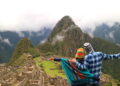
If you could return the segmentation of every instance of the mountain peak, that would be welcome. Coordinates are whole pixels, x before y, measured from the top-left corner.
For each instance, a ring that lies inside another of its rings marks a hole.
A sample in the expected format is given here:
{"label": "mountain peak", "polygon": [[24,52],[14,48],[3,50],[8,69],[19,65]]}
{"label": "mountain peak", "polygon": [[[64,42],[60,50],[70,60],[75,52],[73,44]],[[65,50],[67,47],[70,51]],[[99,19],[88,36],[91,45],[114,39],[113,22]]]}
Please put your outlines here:
{"label": "mountain peak", "polygon": [[65,16],[60,20],[59,20],[54,29],[59,28],[57,27],[62,27],[58,30],[61,31],[63,29],[67,29],[69,26],[74,25],[75,25],[75,24],[70,16]]}
{"label": "mountain peak", "polygon": [[65,16],[57,23],[48,39],[48,42],[53,46],[57,48],[61,48],[56,50],[59,52],[61,52],[59,53],[65,56],[72,56],[71,53],[72,53],[74,54],[76,50],[79,46],[83,44],[84,41],[88,39],[90,40],[92,39],[88,36],[84,35],[84,34],[80,28],[80,27],[77,26],[69,16]]}
{"label": "mountain peak", "polygon": [[81,32],[82,32],[78,26],[76,25],[75,24],[70,16],[65,16],[61,19],[60,19],[54,28],[51,34],[48,39],[48,41],[52,42],[54,41],[52,40],[57,38],[59,40],[63,40],[63,39],[65,35],[69,30],[76,29],[80,31]]}
{"label": "mountain peak", "polygon": [[75,25],[75,24],[70,16],[65,16],[57,23],[64,22],[66,24],[71,25],[71,24]]}

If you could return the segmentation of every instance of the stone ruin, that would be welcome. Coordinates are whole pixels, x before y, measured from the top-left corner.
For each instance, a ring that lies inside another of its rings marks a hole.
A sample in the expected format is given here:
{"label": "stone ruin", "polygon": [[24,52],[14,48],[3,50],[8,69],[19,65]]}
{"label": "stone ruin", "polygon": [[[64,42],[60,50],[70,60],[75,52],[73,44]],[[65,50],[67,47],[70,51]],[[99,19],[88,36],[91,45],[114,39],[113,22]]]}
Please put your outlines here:
{"label": "stone ruin", "polygon": [[57,77],[53,78],[48,75],[42,70],[41,71],[40,67],[37,67],[35,63],[31,58],[31,56],[28,57],[30,57],[29,60],[27,60],[26,64],[24,66],[18,67],[4,67],[0,68],[1,71],[2,69],[2,73],[0,70],[0,74],[2,74],[0,78],[0,86],[69,86],[69,83],[68,85],[67,80],[60,77]]}

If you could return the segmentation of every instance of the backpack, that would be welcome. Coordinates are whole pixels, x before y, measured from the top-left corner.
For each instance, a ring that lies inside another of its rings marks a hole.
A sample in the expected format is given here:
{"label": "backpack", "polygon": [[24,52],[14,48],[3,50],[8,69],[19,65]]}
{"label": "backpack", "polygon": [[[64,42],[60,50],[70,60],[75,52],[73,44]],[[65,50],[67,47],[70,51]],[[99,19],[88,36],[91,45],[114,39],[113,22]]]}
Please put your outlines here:
{"label": "backpack", "polygon": [[92,73],[91,74],[89,70],[82,70],[78,69],[75,65],[70,62],[69,61],[69,60],[65,58],[61,58],[61,64],[62,68],[64,71],[66,75],[68,82],[72,85],[76,85],[80,84],[89,83],[89,79],[94,79],[94,75]]}

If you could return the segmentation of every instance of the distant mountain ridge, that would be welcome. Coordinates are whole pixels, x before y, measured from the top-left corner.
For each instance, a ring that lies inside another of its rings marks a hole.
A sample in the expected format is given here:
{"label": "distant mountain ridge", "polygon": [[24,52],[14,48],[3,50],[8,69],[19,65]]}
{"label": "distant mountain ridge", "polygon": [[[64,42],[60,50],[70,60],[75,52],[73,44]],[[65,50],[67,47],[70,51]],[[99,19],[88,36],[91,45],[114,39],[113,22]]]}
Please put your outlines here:
{"label": "distant mountain ridge", "polygon": [[97,37],[107,40],[111,41],[117,44],[120,44],[120,23],[118,22],[117,22],[112,25],[114,26],[111,26],[111,27],[106,24],[102,24],[96,27],[96,28],[93,34],[96,38]]}
{"label": "distant mountain ridge", "polygon": [[51,29],[49,28],[44,28],[38,31],[17,31],[19,32],[11,31],[0,31],[0,63],[3,62],[8,62],[11,56],[13,51],[16,46],[16,45],[19,41],[20,40],[25,37],[29,38],[34,46],[35,45],[36,45],[41,43],[45,41],[50,33],[51,33]]}

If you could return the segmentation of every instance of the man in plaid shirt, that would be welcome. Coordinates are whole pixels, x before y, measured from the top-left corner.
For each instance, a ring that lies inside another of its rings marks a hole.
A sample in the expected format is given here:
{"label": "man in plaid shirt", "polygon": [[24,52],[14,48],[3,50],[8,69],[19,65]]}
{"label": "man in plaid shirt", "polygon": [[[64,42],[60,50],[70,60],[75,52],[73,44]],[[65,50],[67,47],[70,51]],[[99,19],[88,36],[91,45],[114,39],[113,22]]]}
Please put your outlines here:
{"label": "man in plaid shirt", "polygon": [[[82,64],[78,62],[74,59],[73,62],[76,62],[76,66],[81,69],[86,70],[84,69],[88,69],[91,71],[89,72],[93,74],[97,77],[100,78],[100,75],[102,66],[102,62],[103,60],[112,59],[120,59],[120,53],[118,54],[107,54],[100,52],[93,52],[93,49],[92,51],[93,47],[91,50],[91,48],[89,49],[85,49],[88,53],[88,50],[89,50],[89,54],[85,56],[84,61],[84,63]],[[90,82],[86,85],[89,86],[99,86],[99,82],[92,79],[90,79]]]}

